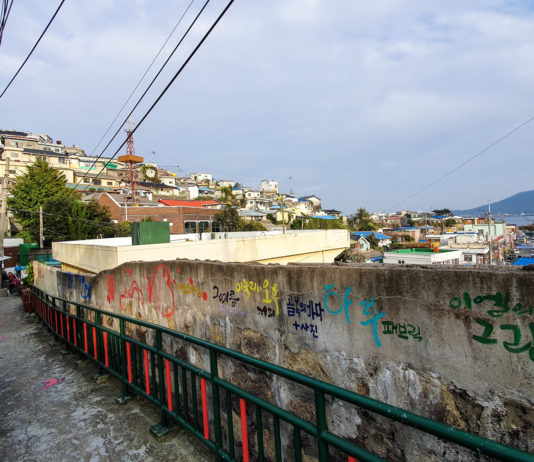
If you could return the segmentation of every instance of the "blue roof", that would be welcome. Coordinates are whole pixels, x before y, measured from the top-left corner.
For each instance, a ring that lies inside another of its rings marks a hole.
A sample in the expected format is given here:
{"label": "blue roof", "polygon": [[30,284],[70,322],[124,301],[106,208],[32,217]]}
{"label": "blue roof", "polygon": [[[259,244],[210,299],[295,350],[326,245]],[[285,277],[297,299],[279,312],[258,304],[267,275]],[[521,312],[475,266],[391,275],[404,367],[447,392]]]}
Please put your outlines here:
{"label": "blue roof", "polygon": [[352,233],[352,235],[357,236],[362,236],[365,238],[372,234],[379,240],[391,239],[391,237],[375,231],[357,231]]}
{"label": "blue roof", "polygon": [[315,215],[317,216],[312,216],[312,218],[317,219],[333,220],[337,220],[337,218],[330,215]]}
{"label": "blue roof", "polygon": [[439,219],[450,218],[449,216],[445,215],[435,215],[437,216],[432,216],[429,218],[435,219]]}
{"label": "blue roof", "polygon": [[415,230],[420,228],[413,226],[411,227],[399,227],[392,230],[393,231],[398,231]]}
{"label": "blue roof", "polygon": [[527,265],[534,264],[534,258],[520,257],[522,258],[518,258],[512,265],[519,266],[523,266]]}
{"label": "blue roof", "polygon": [[197,189],[202,190],[211,191],[213,190],[207,187],[200,187]]}
{"label": "blue roof", "polygon": [[517,244],[516,249],[523,250],[533,250],[534,248],[532,246],[528,245],[518,245]]}
{"label": "blue roof", "polygon": [[371,262],[375,262],[384,260],[383,259],[383,256],[379,257],[375,257],[370,259]]}

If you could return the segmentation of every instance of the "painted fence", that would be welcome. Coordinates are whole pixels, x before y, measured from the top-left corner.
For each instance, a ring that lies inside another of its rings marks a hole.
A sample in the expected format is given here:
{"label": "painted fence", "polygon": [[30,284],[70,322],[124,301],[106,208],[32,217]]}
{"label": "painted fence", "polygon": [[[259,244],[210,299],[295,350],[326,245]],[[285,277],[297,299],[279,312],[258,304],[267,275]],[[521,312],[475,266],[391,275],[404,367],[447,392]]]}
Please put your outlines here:
{"label": "painted fence", "polygon": [[[365,396],[526,451],[534,452],[534,341],[532,305],[534,298],[533,275],[528,271],[481,270],[446,268],[409,268],[321,265],[293,265],[285,266],[186,261],[127,264],[93,277],[62,272],[39,264],[36,268],[36,286],[49,294],[177,331],[338,386]],[[350,406],[343,406],[334,401],[328,424],[340,437],[348,439],[388,460],[473,460],[471,455],[437,439],[427,440],[413,431]],[[223,361],[220,378],[305,420],[314,415],[314,395],[284,382]],[[163,338],[165,350],[204,371],[209,367],[210,355],[194,346],[177,345]],[[125,334],[140,341],[153,341],[152,337],[127,324]],[[119,322],[107,318],[102,326],[119,331]],[[314,457],[314,452],[305,445],[303,454]],[[282,431],[282,441],[287,441],[291,434]]]}
{"label": "painted fence", "polygon": [[[45,326],[63,341],[100,365],[101,369],[110,372],[124,383],[121,401],[126,402],[130,392],[139,393],[162,409],[162,421],[150,429],[157,434],[161,434],[177,423],[189,430],[222,460],[277,460],[303,461],[303,447],[313,445],[319,461],[345,460],[349,462],[364,461],[374,462],[385,460],[329,430],[327,414],[334,411],[334,400],[346,406],[357,406],[403,424],[474,450],[476,455],[484,454],[508,461],[532,461],[532,455],[496,443],[354,393],[242,354],[162,327],[50,296],[35,288],[32,293],[33,308]],[[305,420],[220,378],[219,369],[223,358],[238,362],[244,367],[255,367],[263,374],[272,374],[310,390],[314,397],[314,420]],[[209,357],[209,370],[200,369],[165,350],[163,336],[205,349]],[[128,325],[136,327],[138,336],[142,333],[153,340],[144,342],[126,334]],[[106,320],[118,321],[119,331],[104,327]],[[291,443],[282,442],[284,434],[291,434]],[[237,426],[240,434],[240,439],[235,439]],[[237,411],[238,416],[236,423],[233,416]]]}

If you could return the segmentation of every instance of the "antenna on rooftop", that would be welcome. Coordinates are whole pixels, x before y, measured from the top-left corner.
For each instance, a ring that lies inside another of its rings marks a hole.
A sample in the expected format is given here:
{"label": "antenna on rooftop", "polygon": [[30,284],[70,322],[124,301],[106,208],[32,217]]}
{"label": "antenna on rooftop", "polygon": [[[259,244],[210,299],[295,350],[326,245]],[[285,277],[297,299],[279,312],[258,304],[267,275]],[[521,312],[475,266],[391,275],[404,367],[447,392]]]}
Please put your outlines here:
{"label": "antenna on rooftop", "polygon": [[131,197],[134,202],[135,199],[135,195],[136,177],[135,173],[134,168],[137,164],[143,163],[144,157],[136,156],[135,153],[133,138],[132,133],[135,124],[130,116],[127,122],[130,128],[125,129],[127,136],[126,155],[120,156],[118,158],[119,161],[125,163],[129,165],[130,186],[131,192]]}

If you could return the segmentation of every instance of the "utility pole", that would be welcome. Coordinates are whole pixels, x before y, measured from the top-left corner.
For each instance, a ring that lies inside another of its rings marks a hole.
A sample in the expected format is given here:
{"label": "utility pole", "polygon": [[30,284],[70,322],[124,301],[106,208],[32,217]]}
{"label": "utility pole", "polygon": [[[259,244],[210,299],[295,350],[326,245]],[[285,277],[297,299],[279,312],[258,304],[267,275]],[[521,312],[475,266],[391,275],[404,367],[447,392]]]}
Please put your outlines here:
{"label": "utility pole", "polygon": [[0,214],[0,256],[4,256],[4,238],[5,230],[7,222],[7,204],[8,182],[9,170],[10,162],[10,158],[6,158],[5,163],[5,169],[4,176],[2,180],[2,198]]}
{"label": "utility pole", "polygon": [[39,208],[39,235],[40,247],[42,250],[43,246],[43,242],[44,238],[43,233],[43,208],[41,205]]}
{"label": "utility pole", "polygon": [[2,257],[4,254],[4,236],[7,220],[7,205],[8,183],[9,169],[10,163],[10,159],[8,158],[6,159],[4,176],[2,180],[2,200],[0,214],[0,241],[1,251]]}
{"label": "utility pole", "polygon": [[493,263],[492,252],[492,248],[491,227],[491,202],[488,202],[488,232],[489,252],[489,264],[492,265]]}
{"label": "utility pole", "polygon": [[284,208],[283,195],[281,192],[280,197],[281,206],[282,220],[283,234],[285,234],[285,225]]}

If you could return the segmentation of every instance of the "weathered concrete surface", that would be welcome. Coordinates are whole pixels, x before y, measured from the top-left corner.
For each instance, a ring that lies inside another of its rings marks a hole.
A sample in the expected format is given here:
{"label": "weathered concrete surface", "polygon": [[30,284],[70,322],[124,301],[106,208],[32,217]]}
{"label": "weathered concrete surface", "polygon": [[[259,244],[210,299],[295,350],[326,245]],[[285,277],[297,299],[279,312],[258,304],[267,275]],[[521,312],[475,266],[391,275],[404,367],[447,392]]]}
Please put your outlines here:
{"label": "weathered concrete surface", "polygon": [[[534,312],[534,273],[520,270],[426,267],[310,265],[277,266],[180,260],[176,261],[126,264],[93,277],[69,274],[39,265],[36,274],[37,285],[48,293],[168,327],[300,372],[496,441],[534,453]],[[361,410],[340,406],[333,403],[330,428],[389,460],[479,460],[428,437],[423,437]],[[304,418],[313,418],[310,395],[275,378],[262,375],[228,363],[221,367],[221,374],[227,379]],[[181,356],[206,370],[208,357],[201,352],[183,349]],[[314,457],[311,449],[306,455]]]}
{"label": "weathered concrete surface", "polygon": [[[77,354],[62,355],[60,344],[48,345],[54,338],[41,328],[36,316],[24,313],[18,297],[0,298],[0,421],[0,461],[126,461],[210,461],[214,459],[207,449],[186,431],[180,430],[158,443],[150,434],[148,428],[159,421],[159,411],[146,400],[135,399],[123,406],[117,405],[113,398],[121,392],[120,383],[112,377],[98,383],[91,377],[98,371],[90,361],[77,362]],[[64,379],[58,384],[41,390],[48,379]]]}

